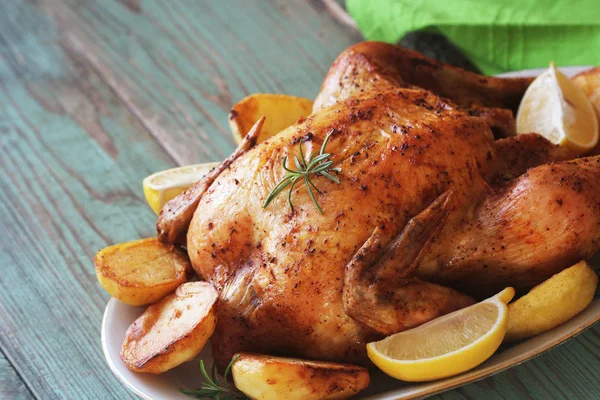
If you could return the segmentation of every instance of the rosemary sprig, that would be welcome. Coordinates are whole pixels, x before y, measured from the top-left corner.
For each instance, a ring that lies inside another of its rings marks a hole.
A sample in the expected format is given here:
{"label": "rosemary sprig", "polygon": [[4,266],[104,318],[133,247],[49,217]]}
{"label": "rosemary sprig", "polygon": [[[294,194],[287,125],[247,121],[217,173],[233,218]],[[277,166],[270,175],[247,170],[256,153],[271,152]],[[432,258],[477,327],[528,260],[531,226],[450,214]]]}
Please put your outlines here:
{"label": "rosemary sprig", "polygon": [[222,381],[217,377],[216,364],[213,364],[210,376],[205,367],[203,360],[200,360],[200,367],[202,375],[205,381],[201,383],[201,388],[196,390],[188,390],[181,388],[179,389],[182,393],[195,396],[198,398],[206,398],[219,400],[234,399],[245,399],[246,397],[231,388],[227,381],[227,377],[233,365],[238,359],[240,355],[236,355],[226,368]]}
{"label": "rosemary sprig", "polygon": [[333,131],[326,136],[318,154],[315,150],[306,161],[302,146],[304,139],[300,139],[300,157],[294,154],[294,162],[297,170],[293,170],[287,166],[287,156],[283,157],[282,164],[287,173],[279,183],[272,189],[264,203],[262,208],[266,208],[281,192],[289,187],[287,198],[290,207],[293,213],[294,209],[291,198],[295,185],[302,180],[306,187],[309,195],[319,212],[324,214],[314,194],[313,189],[320,194],[321,192],[311,180],[311,175],[323,176],[332,181],[339,184],[340,182],[338,178],[330,173],[333,172],[341,172],[341,167],[332,168],[334,162],[330,160],[331,154],[325,152],[326,146]]}

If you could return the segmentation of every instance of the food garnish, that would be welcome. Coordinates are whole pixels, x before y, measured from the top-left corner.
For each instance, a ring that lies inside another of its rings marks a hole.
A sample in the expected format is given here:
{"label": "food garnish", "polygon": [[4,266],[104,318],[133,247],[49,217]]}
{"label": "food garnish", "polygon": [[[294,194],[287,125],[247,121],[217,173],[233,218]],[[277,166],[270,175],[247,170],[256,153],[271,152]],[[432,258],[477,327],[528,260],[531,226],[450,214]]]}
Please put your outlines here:
{"label": "food garnish", "polygon": [[598,142],[599,135],[598,118],[590,101],[582,89],[557,69],[552,62],[549,69],[537,77],[531,84],[525,93],[520,105],[516,120],[518,133],[537,132],[553,143],[569,148],[578,154],[582,154],[592,149]]}
{"label": "food garnish", "polygon": [[200,367],[204,382],[201,383],[200,389],[193,390],[189,390],[181,388],[180,391],[185,394],[193,395],[199,398],[209,398],[218,400],[235,399],[244,399],[246,397],[230,387],[227,381],[227,377],[230,371],[240,356],[236,354],[226,368],[222,380],[218,379],[216,368],[216,363],[213,363],[210,376],[205,367],[203,360],[200,360]]}
{"label": "food garnish", "polygon": [[165,204],[198,181],[212,169],[220,163],[204,163],[202,164],[189,165],[161,171],[153,174],[147,177],[143,180],[143,188],[145,197],[148,204],[154,212],[158,215]]}
{"label": "food garnish", "polygon": [[567,321],[585,309],[593,300],[599,278],[584,260],[580,262],[558,273],[535,287],[527,294],[509,305],[508,329],[505,340],[510,341],[515,341],[539,334],[555,327]]}
{"label": "food garnish", "polygon": [[418,327],[392,335],[380,341],[369,343],[367,347],[368,356],[383,372],[397,379],[414,382],[429,381],[455,375],[474,368],[489,358],[501,344],[507,329],[508,312],[506,304],[511,300],[515,293],[514,289],[509,287],[493,297],[481,302],[438,318]]}
{"label": "food garnish", "polygon": [[318,211],[323,215],[323,212],[311,189],[315,189],[318,193],[322,193],[311,180],[311,175],[323,176],[339,185],[340,181],[336,176],[331,175],[331,172],[341,172],[341,168],[338,167],[332,168],[334,162],[330,160],[331,154],[324,152],[326,146],[333,131],[327,134],[318,154],[315,150],[306,162],[302,146],[304,139],[301,139],[299,144],[300,152],[300,157],[294,156],[295,163],[297,170],[294,170],[287,167],[287,155],[282,158],[282,166],[288,172],[284,177],[271,191],[262,207],[266,208],[275,198],[280,193],[289,186],[288,198],[288,202],[293,213],[294,210],[293,204],[291,198],[294,188],[298,181],[303,180],[310,196]]}

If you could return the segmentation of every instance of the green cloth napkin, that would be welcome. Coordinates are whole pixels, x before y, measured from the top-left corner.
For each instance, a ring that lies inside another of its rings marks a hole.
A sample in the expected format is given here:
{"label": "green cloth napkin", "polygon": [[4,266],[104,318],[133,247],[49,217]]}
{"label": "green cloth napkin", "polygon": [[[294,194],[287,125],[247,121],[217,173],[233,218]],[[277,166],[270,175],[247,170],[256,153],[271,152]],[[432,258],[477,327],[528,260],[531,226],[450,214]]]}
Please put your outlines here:
{"label": "green cloth napkin", "polygon": [[418,30],[442,33],[484,72],[490,74],[529,68],[547,67],[552,60],[559,66],[580,65],[600,65],[600,0],[496,0],[347,0],[347,9],[367,39],[396,43],[408,32]]}

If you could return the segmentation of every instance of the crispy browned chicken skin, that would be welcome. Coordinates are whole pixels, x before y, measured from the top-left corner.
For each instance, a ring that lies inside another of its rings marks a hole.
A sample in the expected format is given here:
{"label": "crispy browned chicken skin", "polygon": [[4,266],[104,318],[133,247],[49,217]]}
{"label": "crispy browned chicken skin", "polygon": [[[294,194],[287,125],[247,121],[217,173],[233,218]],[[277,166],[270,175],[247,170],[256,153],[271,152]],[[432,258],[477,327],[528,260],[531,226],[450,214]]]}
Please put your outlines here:
{"label": "crispy browned chicken skin", "polygon": [[[362,363],[366,362],[365,343],[420,324],[467,305],[506,286],[527,289],[578,260],[592,255],[600,245],[600,157],[531,167],[571,158],[569,154],[535,134],[496,140],[493,133],[511,132],[512,114],[530,80],[487,78],[437,63],[408,50],[380,43],[366,42],[350,47],[336,60],[315,103],[314,114],[263,143],[243,152],[208,185],[200,181],[197,187],[207,187],[195,200],[198,204],[187,233],[188,252],[197,272],[220,290],[218,325],[212,340],[214,357],[222,369],[239,350]],[[306,155],[319,148],[330,132],[327,150],[341,169],[339,185],[322,177],[312,179],[322,193],[316,196],[325,214],[319,214],[303,185],[297,185],[293,193],[294,213],[282,194],[263,210],[264,199],[285,173],[281,165],[282,157],[296,155],[301,144]],[[177,212],[158,220],[162,238],[179,238],[189,222],[182,213],[178,224],[166,224],[178,219]],[[165,207],[195,206],[185,194]]]}

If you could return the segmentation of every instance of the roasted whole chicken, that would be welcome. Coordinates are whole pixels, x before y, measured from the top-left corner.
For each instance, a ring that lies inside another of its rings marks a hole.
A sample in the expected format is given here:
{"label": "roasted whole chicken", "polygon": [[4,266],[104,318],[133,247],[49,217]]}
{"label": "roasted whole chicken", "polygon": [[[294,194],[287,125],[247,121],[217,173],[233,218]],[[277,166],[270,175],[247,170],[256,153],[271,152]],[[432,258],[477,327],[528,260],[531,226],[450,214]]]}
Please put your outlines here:
{"label": "roasted whole chicken", "polygon": [[[523,292],[579,260],[591,257],[600,247],[600,156],[574,159],[574,155],[533,133],[515,136],[513,115],[531,79],[506,79],[486,77],[438,63],[408,49],[376,42],[363,42],[344,51],[333,64],[314,103],[313,114],[262,143],[256,144],[262,120],[253,127],[234,154],[190,189],[164,206],[157,225],[159,238],[164,242],[185,244],[196,272],[216,287],[220,295],[217,327],[212,340],[213,354],[222,370],[236,351],[250,351],[315,359],[367,363],[365,343],[421,324],[493,294],[509,285]],[[328,134],[327,150],[339,171],[339,184],[319,176],[312,180],[321,193],[314,192],[324,214],[319,213],[304,184],[295,186],[292,194],[293,212],[284,193],[263,209],[266,197],[285,174],[282,158],[318,150]]]}

